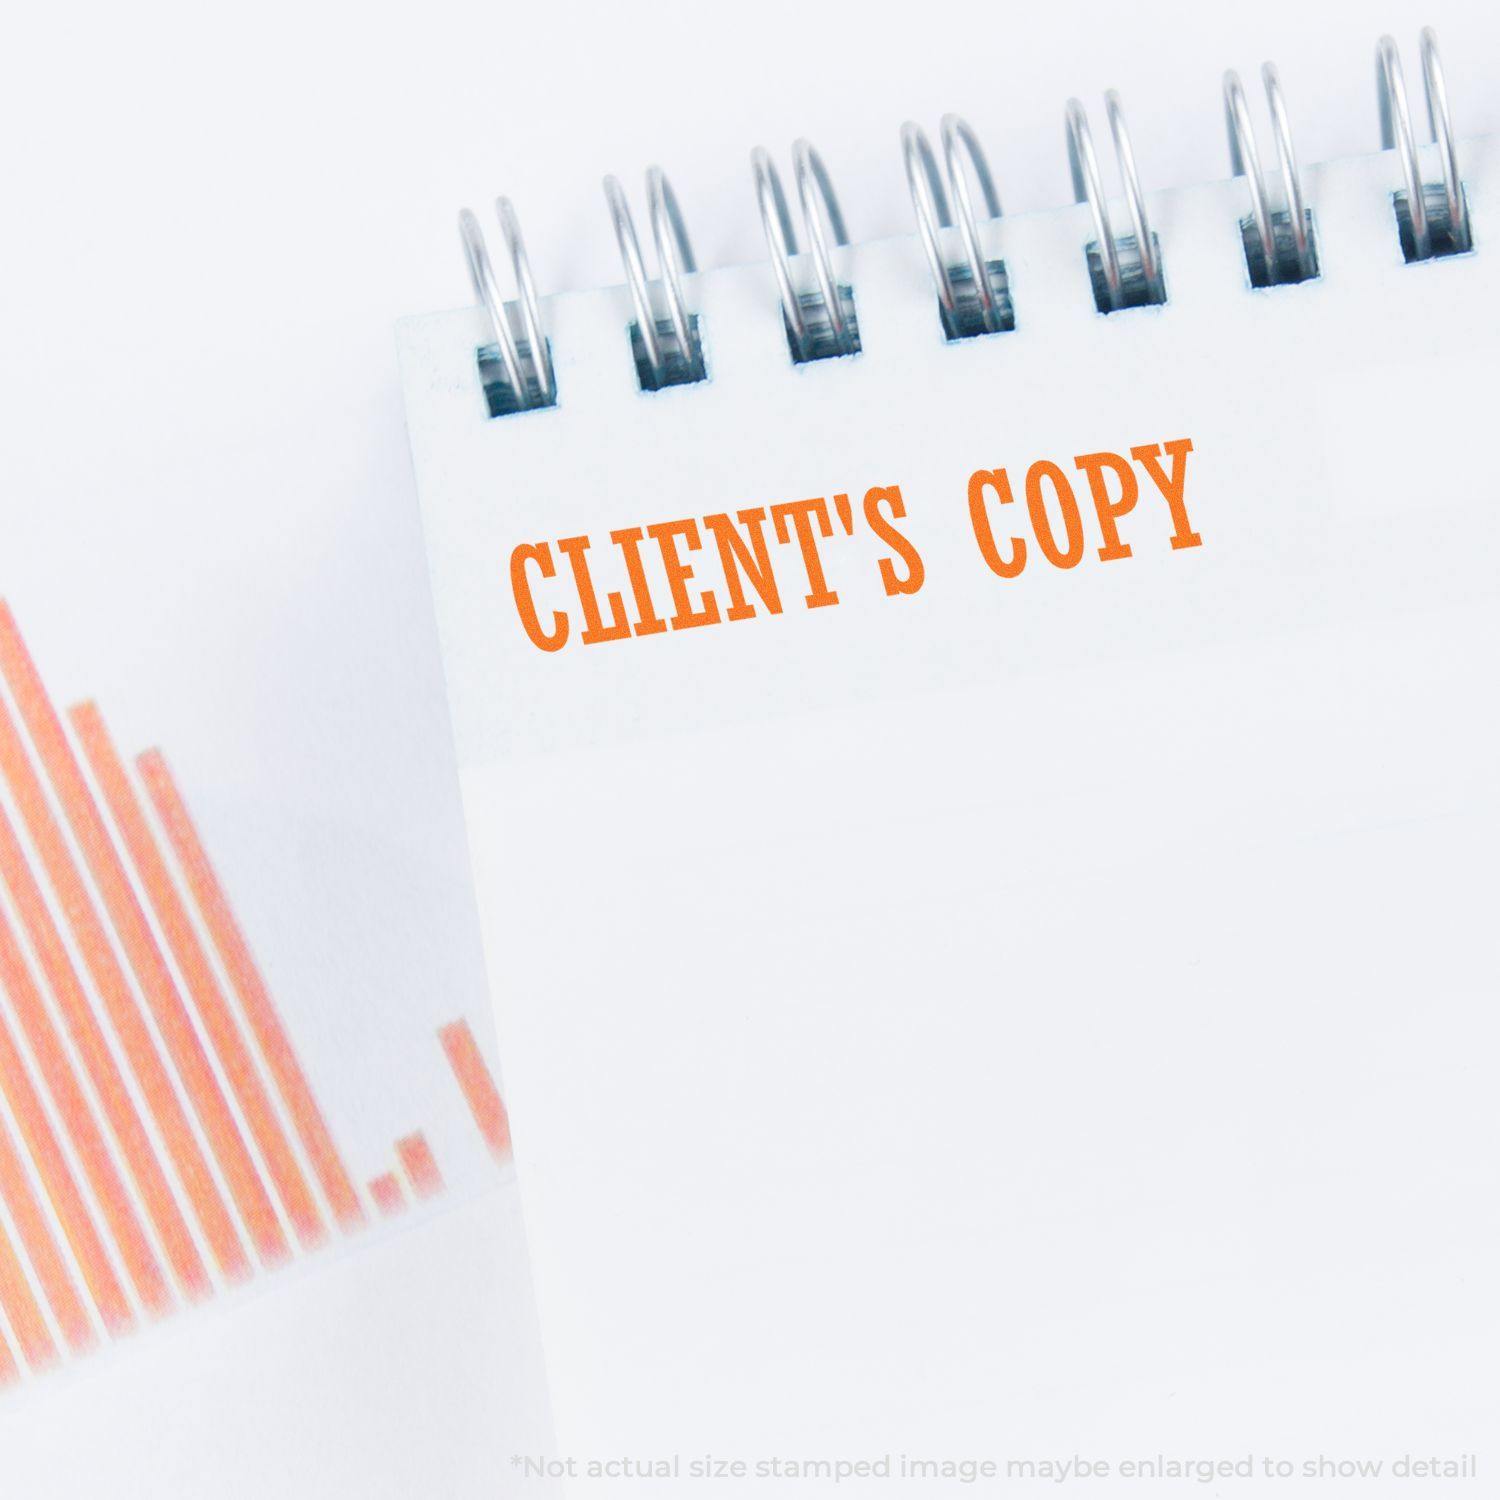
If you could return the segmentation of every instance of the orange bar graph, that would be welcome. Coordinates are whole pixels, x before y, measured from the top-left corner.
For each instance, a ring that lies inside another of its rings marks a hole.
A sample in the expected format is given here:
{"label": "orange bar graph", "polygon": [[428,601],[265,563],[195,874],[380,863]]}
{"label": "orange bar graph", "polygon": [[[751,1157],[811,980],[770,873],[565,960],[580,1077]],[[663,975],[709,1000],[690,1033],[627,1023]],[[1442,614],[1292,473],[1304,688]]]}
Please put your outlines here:
{"label": "orange bar graph", "polygon": [[[8,1023],[0,1017],[0,1088],[17,1122],[41,1182],[106,1328],[113,1334],[124,1333],[134,1325],[134,1315],[47,1116],[41,1100],[31,1082]],[[22,996],[22,1004],[38,1008],[40,1001],[8,921],[0,913],[0,983],[12,997]]]}
{"label": "orange bar graph", "polygon": [[397,1140],[395,1149],[398,1157],[417,1196],[423,1198],[431,1197],[443,1188],[443,1180],[425,1136],[419,1131]]}
{"label": "orange bar graph", "polygon": [[510,1132],[505,1106],[477,1044],[467,1020],[460,1019],[441,1027],[438,1034],[441,1044],[479,1129],[493,1153],[500,1158],[509,1157],[511,1150]]}
{"label": "orange bar graph", "polygon": [[57,1362],[58,1352],[44,1316],[33,1294],[8,1233],[0,1226],[0,1304],[27,1366],[34,1371],[45,1370]]}
{"label": "orange bar graph", "polygon": [[70,719],[157,917],[252,1135],[263,1156],[276,1191],[304,1247],[320,1244],[326,1232],[312,1194],[280,1125],[274,1109],[153,836],[96,705],[87,702],[70,710]]}
{"label": "orange bar graph", "polygon": [[[163,1274],[140,1223],[46,1009],[41,993],[32,979],[9,923],[0,913],[0,976],[36,1060],[44,1083],[52,1097],[138,1295],[149,1310],[160,1315],[171,1307],[171,1296]],[[0,848],[14,844],[14,833],[0,811]]]}
{"label": "orange bar graph", "polygon": [[80,1353],[96,1344],[96,1337],[83,1303],[71,1279],[65,1261],[32,1190],[8,1128],[0,1124],[0,1190],[45,1297],[70,1348]]}
{"label": "orange bar graph", "polygon": [[[229,1277],[247,1276],[251,1268],[235,1228],[90,897],[4,705],[0,703],[0,768],[11,785],[24,821],[67,914],[90,976],[97,988],[220,1269]],[[73,788],[68,813],[81,844],[101,861],[109,840],[49,702],[15,629],[8,607],[0,602],[0,667],[29,722],[44,729],[43,757],[55,782],[60,775]]]}
{"label": "orange bar graph", "polygon": [[[156,1125],[222,1272],[232,1278],[248,1274],[250,1265],[180,1105],[100,919],[5,705],[0,702],[0,764],[50,880],[61,900],[78,947]],[[57,946],[50,975],[83,1055],[92,1060],[96,1086],[112,1105],[111,1121],[131,1146],[132,1170],[153,1185],[160,1175],[103,1040],[89,1035],[95,1028],[86,997],[67,981],[71,965],[62,966],[63,949]],[[211,1289],[186,1227],[177,1232],[177,1210],[164,1180],[141,1192],[179,1278],[201,1294]],[[5,607],[0,606],[0,625],[6,620]]]}
{"label": "orange bar graph", "polygon": [[388,1217],[402,1212],[406,1206],[406,1200],[398,1178],[391,1172],[386,1172],[370,1180],[368,1187],[372,1198],[383,1215]]}
{"label": "orange bar graph", "polygon": [[347,1231],[363,1222],[364,1211],[273,1002],[166,762],[159,751],[151,750],[138,757],[138,767],[208,930],[231,978],[252,1031],[336,1219]]}
{"label": "orange bar graph", "polygon": [[[168,1314],[179,1290],[190,1300],[213,1295],[217,1272],[233,1280],[253,1274],[252,1253],[269,1265],[328,1243],[330,1224],[352,1232],[372,1214],[391,1220],[447,1187],[426,1134],[416,1129],[394,1141],[394,1161],[357,1189],[180,790],[160,751],[150,750],[128,766],[93,701],[58,714],[5,602],[0,598],[0,953],[0,1389],[100,1345],[100,1332],[126,1333],[144,1313]],[[438,1028],[438,1041],[477,1129],[496,1160],[508,1160],[512,1140],[504,1100],[468,1021],[458,1018]]]}

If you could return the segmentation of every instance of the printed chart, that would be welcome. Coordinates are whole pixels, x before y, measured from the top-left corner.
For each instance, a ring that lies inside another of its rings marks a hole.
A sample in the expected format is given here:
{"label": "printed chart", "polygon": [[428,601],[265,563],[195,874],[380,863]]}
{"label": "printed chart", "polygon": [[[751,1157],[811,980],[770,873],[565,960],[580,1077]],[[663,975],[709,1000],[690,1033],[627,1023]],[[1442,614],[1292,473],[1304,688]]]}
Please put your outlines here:
{"label": "printed chart", "polygon": [[[443,1167],[419,1126],[391,1142],[387,1161],[353,1164],[339,1148],[337,1122],[328,1120],[165,755],[154,747],[127,759],[92,701],[56,708],[7,605],[0,601],[0,1228],[0,1386],[27,1378],[274,1269],[444,1190]],[[432,1038],[487,1148],[501,1162],[511,1153],[505,1106],[469,1022],[457,1016]]]}

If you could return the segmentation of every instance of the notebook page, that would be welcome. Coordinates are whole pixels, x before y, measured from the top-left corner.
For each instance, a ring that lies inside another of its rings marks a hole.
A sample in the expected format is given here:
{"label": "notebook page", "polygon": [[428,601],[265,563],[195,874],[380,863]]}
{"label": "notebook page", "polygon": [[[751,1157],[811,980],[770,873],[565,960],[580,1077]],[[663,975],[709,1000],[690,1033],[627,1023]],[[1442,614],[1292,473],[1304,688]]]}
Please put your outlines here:
{"label": "notebook page", "polygon": [[[560,383],[557,410],[487,422],[473,363],[481,322],[467,311],[405,325],[404,371],[497,1025],[506,1057],[559,1446],[535,1466],[564,1473],[570,1494],[611,1493],[633,1461],[631,1493],[929,1493],[940,1483],[1043,1494],[1065,1481],[1131,1493],[1147,1462],[1231,1465],[1284,1495],[1327,1494],[1321,1463],[1364,1465],[1361,1494],[1400,1493],[1423,1456],[1466,1463],[1493,1438],[1494,1238],[1492,957],[1483,876],[1497,832],[1491,681],[1499,642],[1484,395],[1500,336],[1483,226],[1496,201],[1494,145],[1462,144],[1478,252],[1407,267],[1394,235],[1392,157],[1308,170],[1324,275],[1301,287],[1250,292],[1237,230],[1243,186],[1220,184],[1152,198],[1170,300],[1164,308],[1097,316],[1082,268],[1086,211],[1017,218],[991,234],[1016,296],[1016,332],[948,346],[916,240],[857,246],[839,262],[857,302],[863,353],[792,369],[766,267],[711,273],[694,284],[712,379],[649,397],[632,388],[624,292],[552,299],[545,310]],[[714,517],[732,518],[744,543],[736,595]]]}

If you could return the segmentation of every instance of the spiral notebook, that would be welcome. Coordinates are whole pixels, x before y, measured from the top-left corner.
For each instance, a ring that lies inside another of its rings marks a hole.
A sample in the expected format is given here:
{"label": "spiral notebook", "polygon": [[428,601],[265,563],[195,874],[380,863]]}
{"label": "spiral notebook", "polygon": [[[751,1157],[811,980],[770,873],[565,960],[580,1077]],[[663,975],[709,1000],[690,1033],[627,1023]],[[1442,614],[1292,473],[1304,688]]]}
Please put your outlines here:
{"label": "spiral notebook", "polygon": [[1004,218],[971,130],[903,136],[920,234],[853,244],[823,158],[799,144],[793,194],[760,152],[748,177],[768,226],[766,263],[696,271],[684,211],[658,173],[647,184],[658,262],[649,269],[618,183],[607,192],[628,275],[618,288],[533,299],[513,212],[502,203],[505,289],[466,219],[480,303],[401,327],[405,389],[558,1439],[517,1466],[525,1482],[631,1494],[926,1493],[969,1482],[986,1493],[1230,1491],[1238,1478],[1309,1496],[1352,1474],[1365,1494],[1412,1493],[1411,1479],[1470,1478],[1495,1438],[1495,947],[1492,941],[1500,620],[1491,425],[1500,331],[1500,142],[1451,137],[1435,51],[1423,45],[1437,141],[1420,144],[1394,50],[1382,48],[1386,150],[1299,168],[1273,71],[1268,116],[1229,83],[1235,177],[1175,192],[1143,192],[1118,99],[1107,100],[1108,159],[1075,105],[1066,118],[1077,207]]}

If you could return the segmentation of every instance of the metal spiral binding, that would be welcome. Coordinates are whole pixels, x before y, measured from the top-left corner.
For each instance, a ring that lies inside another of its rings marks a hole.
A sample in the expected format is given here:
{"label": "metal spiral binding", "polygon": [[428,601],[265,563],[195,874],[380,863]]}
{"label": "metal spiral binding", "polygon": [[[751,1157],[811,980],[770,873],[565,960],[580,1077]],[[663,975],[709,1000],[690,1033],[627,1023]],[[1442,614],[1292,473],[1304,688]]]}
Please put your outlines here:
{"label": "metal spiral binding", "polygon": [[637,318],[630,331],[642,389],[654,391],[670,385],[695,383],[706,377],[697,320],[687,310],[682,275],[696,273],[696,264],[677,197],[661,168],[653,166],[647,172],[646,182],[649,211],[668,316],[663,324],[655,314],[631,210],[618,177],[606,176],[603,185]]}
{"label": "metal spiral binding", "polygon": [[[499,197],[495,206],[512,265],[526,338],[525,346],[518,345],[477,218],[466,208],[459,215],[459,231],[474,287],[491,327],[504,379],[484,381],[492,416],[556,405],[557,393],[555,373],[550,350],[542,331],[538,299],[514,208],[508,198]],[[486,349],[478,353],[482,377],[485,373]]]}
{"label": "metal spiral binding", "polygon": [[818,152],[805,137],[793,145],[794,175],[819,293],[815,298],[796,291],[790,259],[797,254],[797,237],[777,168],[765,148],[755,148],[751,160],[759,210],[778,286],[794,362],[802,362],[857,353],[861,349],[851,290],[837,284],[828,238],[838,247],[848,246],[849,238],[832,180]]}
{"label": "metal spiral binding", "polygon": [[[1016,325],[1004,260],[986,260],[980,226],[1001,219],[1000,197],[978,136],[963,118],[949,113],[941,120],[942,169],[926,133],[909,121],[901,130],[904,164],[919,233],[935,285],[944,332],[950,340],[1002,332]],[[793,266],[799,236],[777,168],[764,148],[751,153],[754,184],[792,361],[802,363],[858,353],[861,345],[852,289],[837,279],[832,252],[850,240],[829,172],[812,144],[801,138],[793,146],[794,176],[815,289],[800,290]],[[636,318],[629,331],[641,389],[650,391],[707,379],[702,334],[685,296],[684,279],[698,270],[678,201],[665,175],[653,166],[645,182],[660,279],[648,279],[630,209],[618,178],[605,178],[604,189]],[[1473,231],[1458,162],[1445,82],[1433,30],[1420,35],[1425,100],[1442,180],[1425,182],[1397,45],[1388,35],[1377,44],[1377,76],[1383,149],[1397,151],[1404,188],[1392,195],[1399,238],[1407,262],[1427,261],[1473,250]],[[1272,287],[1312,280],[1320,274],[1316,226],[1304,194],[1280,80],[1271,63],[1261,68],[1279,167],[1280,198],[1268,191],[1242,82],[1232,70],[1222,80],[1232,171],[1247,184],[1250,214],[1239,222],[1251,286]],[[1104,100],[1131,226],[1126,235],[1113,228],[1086,112],[1076,98],[1066,105],[1067,148],[1075,201],[1088,207],[1095,235],[1084,247],[1097,309],[1105,313],[1166,302],[1161,246],[1152,230],[1119,95],[1111,89]],[[503,300],[477,219],[466,209],[459,217],[460,236],[475,290],[492,338],[475,352],[492,417],[556,405],[557,380],[516,216],[508,198],[495,206],[517,286],[514,304]],[[975,187],[985,216],[976,214]]]}
{"label": "metal spiral binding", "polygon": [[1460,179],[1445,85],[1435,34],[1429,26],[1419,36],[1429,126],[1442,161],[1442,184],[1424,184],[1406,93],[1400,55],[1393,37],[1382,36],[1377,49],[1377,85],[1383,150],[1398,150],[1406,191],[1397,195],[1396,209],[1403,250],[1409,262],[1465,252],[1471,248],[1472,238],[1467,205]]}
{"label": "metal spiral binding", "polygon": [[[945,334],[949,340],[1014,329],[1015,322],[1004,264],[984,260],[969,183],[969,171],[977,182],[988,222],[1002,217],[1002,208],[985,153],[973,128],[962,117],[951,113],[942,117],[940,130],[947,180],[945,185],[926,133],[912,121],[902,126],[901,137],[905,168],[921,239],[937,288]],[[964,265],[954,268],[944,255],[940,232],[956,225],[964,248]],[[963,156],[968,158],[969,170],[964,167]]]}
{"label": "metal spiral binding", "polygon": [[1267,192],[1245,96],[1238,74],[1233,69],[1224,74],[1223,84],[1232,172],[1247,179],[1251,202],[1251,219],[1243,224],[1248,269],[1253,287],[1299,283],[1317,275],[1317,261],[1311,215],[1307,212],[1279,76],[1272,62],[1265,62],[1261,71],[1274,133],[1284,197],[1283,207],[1274,207]]}
{"label": "metal spiral binding", "polygon": [[1163,303],[1166,299],[1159,247],[1150,226],[1119,93],[1111,89],[1105,93],[1105,106],[1134,233],[1118,237],[1113,232],[1085,108],[1076,98],[1069,101],[1066,110],[1067,141],[1075,201],[1089,207],[1098,239],[1086,249],[1100,312]]}

